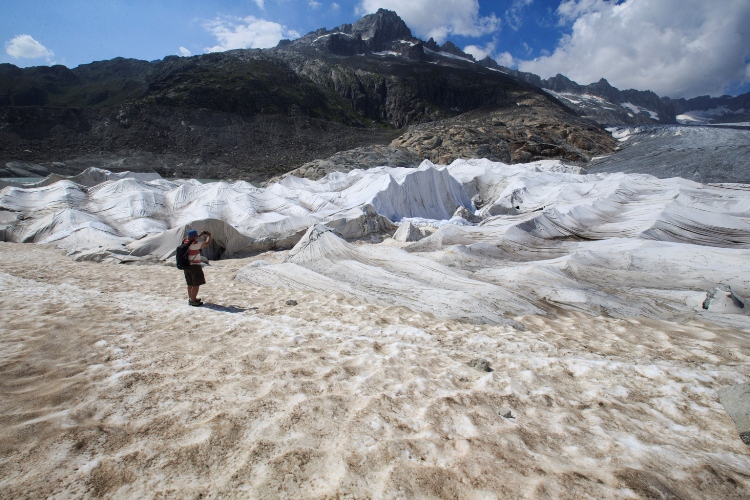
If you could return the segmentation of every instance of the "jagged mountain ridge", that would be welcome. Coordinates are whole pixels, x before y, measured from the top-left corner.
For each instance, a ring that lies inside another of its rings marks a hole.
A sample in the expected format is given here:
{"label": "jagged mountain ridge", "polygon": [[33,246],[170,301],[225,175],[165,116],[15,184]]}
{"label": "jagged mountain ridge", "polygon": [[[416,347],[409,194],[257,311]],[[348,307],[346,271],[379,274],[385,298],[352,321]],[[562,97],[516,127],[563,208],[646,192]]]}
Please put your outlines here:
{"label": "jagged mountain ridge", "polygon": [[173,56],[151,62],[120,58],[96,62],[70,69],[63,66],[20,68],[7,64],[0,64],[0,106],[45,106],[91,108],[119,106],[125,104],[161,105],[228,112],[249,116],[264,114],[306,115],[354,126],[371,126],[373,122],[395,127],[450,117],[480,107],[507,105],[515,101],[509,92],[538,92],[538,88],[499,72],[480,67],[448,41],[441,48],[431,41],[425,44],[412,36],[410,30],[395,13],[381,9],[378,13],[366,16],[356,23],[343,25],[332,30],[320,29],[293,41],[283,40],[273,49],[243,49],[184,58]]}
{"label": "jagged mountain ridge", "polygon": [[[531,84],[479,64],[449,41],[439,47],[433,40],[424,42],[412,36],[406,24],[393,12],[381,10],[354,23],[312,32],[294,41],[282,41],[274,49],[240,50],[183,58],[172,56],[152,62],[118,58],[69,69],[59,66],[20,69],[11,65],[0,65],[0,160],[47,161],[61,160],[75,165],[79,157],[115,156],[106,168],[117,169],[118,156],[144,158],[143,170],[153,169],[167,176],[186,175],[213,177],[230,170],[235,176],[257,181],[288,170],[305,162],[355,147],[390,143],[402,127],[452,118],[473,110],[511,108],[532,97],[544,111],[534,126],[523,126],[503,143],[512,144],[501,153],[511,158],[526,158],[522,152],[563,151],[584,162],[596,151],[609,148],[610,137],[598,127],[581,127],[588,140],[579,143],[601,143],[590,151],[579,148],[562,135],[536,137],[545,119],[557,123],[575,115],[562,101]],[[551,141],[560,148],[540,148],[538,143]],[[516,140],[519,133],[526,137],[524,141]]]}
{"label": "jagged mountain ridge", "polygon": [[609,125],[632,124],[674,124],[733,123],[750,121],[750,93],[733,96],[726,95],[719,97],[701,96],[688,99],[661,97],[649,90],[643,91],[633,89],[621,90],[613,86],[603,77],[597,82],[586,85],[580,85],[561,74],[545,79],[535,74],[512,69],[499,65],[490,56],[478,62],[479,64],[502,71],[528,83],[553,92],[553,94],[582,115],[600,123]]}

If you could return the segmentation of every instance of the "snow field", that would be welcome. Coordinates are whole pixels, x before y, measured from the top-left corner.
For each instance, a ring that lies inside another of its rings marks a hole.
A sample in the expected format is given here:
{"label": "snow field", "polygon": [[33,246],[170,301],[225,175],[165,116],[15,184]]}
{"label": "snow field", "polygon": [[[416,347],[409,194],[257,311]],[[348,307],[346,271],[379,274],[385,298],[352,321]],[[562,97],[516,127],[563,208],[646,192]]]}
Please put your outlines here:
{"label": "snow field", "polygon": [[[123,267],[71,261],[56,248],[0,243],[0,279],[5,292],[0,315],[3,366],[29,368],[1,373],[2,387],[15,391],[0,404],[2,415],[15,415],[1,426],[2,489],[12,496],[190,496],[209,493],[227,497],[274,496],[305,498],[336,496],[505,498],[563,496],[631,499],[648,494],[651,484],[675,495],[740,498],[746,490],[750,456],[715,398],[718,388],[750,380],[747,338],[730,329],[695,320],[680,323],[643,319],[615,319],[559,310],[557,314],[513,317],[527,328],[522,332],[506,325],[471,325],[400,307],[374,305],[339,293],[293,292],[234,281],[234,276],[249,260],[221,260],[206,270],[209,282],[201,292],[209,306],[197,310],[184,304],[181,273],[164,266],[128,266],[128,280],[119,279]],[[466,365],[475,358],[487,358],[494,372],[481,372]],[[275,266],[284,257],[276,252],[258,256]],[[290,296],[299,301],[297,308],[283,305]],[[513,419],[497,415],[503,409],[511,409]]]}

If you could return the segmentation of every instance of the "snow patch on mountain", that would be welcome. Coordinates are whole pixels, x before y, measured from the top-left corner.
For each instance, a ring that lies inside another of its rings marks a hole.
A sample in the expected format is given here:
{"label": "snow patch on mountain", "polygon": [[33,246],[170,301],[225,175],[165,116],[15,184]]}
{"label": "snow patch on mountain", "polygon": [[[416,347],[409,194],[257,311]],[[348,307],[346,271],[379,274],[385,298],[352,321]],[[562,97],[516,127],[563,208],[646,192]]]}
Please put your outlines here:
{"label": "snow patch on mountain", "polygon": [[617,110],[616,105],[598,96],[590,94],[579,94],[568,92],[557,92],[547,89],[541,89],[563,101],[566,101],[576,105],[580,105],[584,106],[587,105],[596,106],[605,109],[615,111]]}
{"label": "snow patch on mountain", "polygon": [[745,113],[745,109],[731,110],[725,106],[721,106],[705,110],[696,110],[688,111],[676,117],[676,121],[681,124],[707,124],[712,122],[718,118],[730,115],[737,115]]}
{"label": "snow patch on mountain", "polygon": [[429,54],[438,55],[444,57],[458,60],[466,62],[475,63],[473,60],[466,58],[453,54],[446,52],[437,52],[425,47],[423,49],[425,53]]}
{"label": "snow patch on mountain", "polygon": [[633,104],[629,102],[626,102],[619,105],[623,107],[630,110],[636,114],[645,113],[649,114],[650,118],[657,121],[659,120],[659,115],[655,112],[643,107]]}

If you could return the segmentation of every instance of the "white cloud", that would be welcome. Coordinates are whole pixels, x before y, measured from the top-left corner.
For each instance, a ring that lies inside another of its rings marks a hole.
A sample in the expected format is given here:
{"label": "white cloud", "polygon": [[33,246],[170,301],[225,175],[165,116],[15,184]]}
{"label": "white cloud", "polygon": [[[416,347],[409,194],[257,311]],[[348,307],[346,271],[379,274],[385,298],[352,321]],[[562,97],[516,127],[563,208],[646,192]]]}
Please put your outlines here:
{"label": "white cloud", "polygon": [[309,0],[308,2],[308,6],[313,9],[318,9],[321,5],[321,3],[315,0]]}
{"label": "white cloud", "polygon": [[491,42],[488,42],[485,46],[471,45],[465,47],[464,52],[473,55],[477,60],[481,60],[488,56],[495,60],[499,64],[506,67],[515,67],[516,62],[512,55],[508,52],[496,53],[497,40],[496,39]]}
{"label": "white cloud", "polygon": [[260,9],[265,10],[264,0],[254,0],[254,1],[258,6]]}
{"label": "white cloud", "polygon": [[513,0],[510,8],[506,11],[505,16],[506,24],[512,29],[517,31],[522,26],[522,15],[524,8],[533,3],[534,0]]}
{"label": "white cloud", "polygon": [[616,87],[654,90],[658,94],[673,97],[691,97],[702,94],[719,95],[732,85],[750,82],[750,3],[746,0],[724,0],[718,4],[701,0],[627,0],[619,4],[605,0],[565,0],[557,10],[562,24],[572,23],[572,32],[562,38],[551,55],[519,63],[519,69],[547,77],[561,73],[582,84],[594,82],[603,77]]}
{"label": "white cloud", "polygon": [[495,53],[496,42],[493,41],[486,44],[484,47],[476,45],[469,45],[464,47],[463,51],[468,54],[472,55],[477,60],[481,60],[488,56],[493,57],[494,51]]}
{"label": "white cloud", "polygon": [[218,46],[204,48],[205,52],[219,52],[233,49],[252,48],[267,48],[276,46],[282,38],[299,38],[299,33],[293,30],[289,30],[281,24],[249,16],[244,18],[228,17],[218,18],[205,24],[205,28],[217,38]]}
{"label": "white cloud", "polygon": [[36,59],[45,58],[46,62],[50,64],[54,64],[54,53],[32,37],[26,34],[22,34],[15,37],[5,43],[6,53],[15,59],[23,58],[26,59]]}
{"label": "white cloud", "polygon": [[476,37],[495,32],[500,28],[500,20],[493,14],[480,18],[478,0],[362,0],[355,11],[360,15],[376,12],[379,7],[395,11],[417,35],[426,38],[432,38],[441,43],[453,34],[465,36]]}
{"label": "white cloud", "polygon": [[182,57],[188,57],[192,55],[191,51],[188,49],[182,46],[179,47],[179,52]]}
{"label": "white cloud", "polygon": [[494,58],[498,64],[509,68],[513,68],[517,63],[517,62],[514,58],[509,52],[506,51],[496,55]]}
{"label": "white cloud", "polygon": [[334,2],[332,3],[331,4],[331,8],[335,10],[339,10],[340,9],[340,5],[338,3]]}

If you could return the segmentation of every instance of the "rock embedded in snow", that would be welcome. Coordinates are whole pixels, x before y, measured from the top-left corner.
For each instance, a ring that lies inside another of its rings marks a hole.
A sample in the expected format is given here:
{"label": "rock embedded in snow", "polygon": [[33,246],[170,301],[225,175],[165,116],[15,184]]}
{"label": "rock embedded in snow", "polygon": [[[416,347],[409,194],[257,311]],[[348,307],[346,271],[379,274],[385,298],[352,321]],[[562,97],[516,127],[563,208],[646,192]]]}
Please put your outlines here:
{"label": "rock embedded in snow", "polygon": [[464,207],[460,207],[456,209],[452,217],[459,217],[471,223],[476,223],[481,222],[482,218],[474,215],[468,208]]}
{"label": "rock embedded in snow", "polygon": [[297,306],[298,304],[298,302],[296,300],[290,299],[286,301],[286,305],[291,306]]}
{"label": "rock embedded in snow", "polygon": [[740,437],[745,444],[750,446],[750,383],[747,383],[723,388],[718,392],[720,401],[729,415],[733,420],[739,433]]}
{"label": "rock embedded in snow", "polygon": [[406,222],[402,223],[398,230],[397,230],[393,236],[394,240],[402,242],[414,242],[418,241],[423,238],[423,236],[419,228],[410,222]]}
{"label": "rock embedded in snow", "polygon": [[479,371],[486,372],[490,372],[495,371],[491,367],[489,361],[483,358],[478,358],[471,360],[468,364],[469,366]]}
{"label": "rock embedded in snow", "polygon": [[256,260],[249,264],[248,263],[248,267],[262,267],[271,265],[270,263],[264,260]]}

